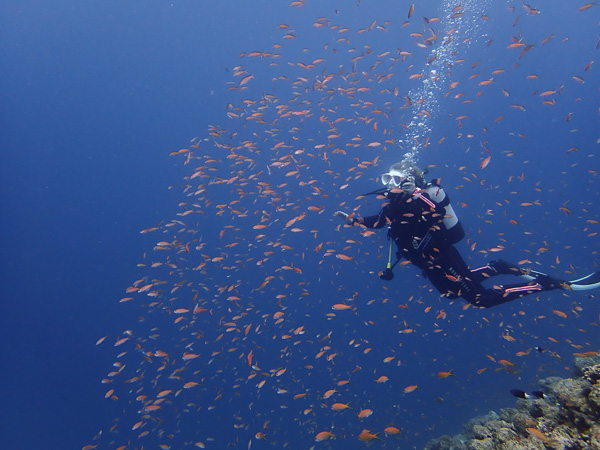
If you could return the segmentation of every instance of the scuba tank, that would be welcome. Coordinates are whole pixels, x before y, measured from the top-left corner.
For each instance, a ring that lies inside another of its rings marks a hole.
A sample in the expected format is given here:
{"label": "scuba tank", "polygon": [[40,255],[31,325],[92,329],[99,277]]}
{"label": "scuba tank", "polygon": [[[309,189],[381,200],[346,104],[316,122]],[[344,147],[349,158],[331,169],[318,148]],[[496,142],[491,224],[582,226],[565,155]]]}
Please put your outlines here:
{"label": "scuba tank", "polygon": [[448,242],[452,244],[457,243],[465,237],[465,231],[456,214],[452,206],[448,197],[441,186],[439,186],[435,181],[432,183],[428,183],[426,187],[421,191],[428,194],[429,197],[436,205],[444,207],[445,212],[443,221],[442,222],[446,230],[445,236]]}

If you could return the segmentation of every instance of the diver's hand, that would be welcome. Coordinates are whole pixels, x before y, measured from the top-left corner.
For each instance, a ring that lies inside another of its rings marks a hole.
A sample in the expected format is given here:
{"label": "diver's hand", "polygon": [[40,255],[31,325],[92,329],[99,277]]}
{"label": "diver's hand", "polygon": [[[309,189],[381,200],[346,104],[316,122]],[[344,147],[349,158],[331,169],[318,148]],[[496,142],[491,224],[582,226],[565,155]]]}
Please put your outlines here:
{"label": "diver's hand", "polygon": [[425,261],[430,261],[436,258],[440,253],[445,251],[447,244],[439,231],[434,231],[430,230],[420,241],[413,239],[413,246],[416,254],[415,258]]}
{"label": "diver's hand", "polygon": [[428,254],[432,251],[434,241],[434,237],[431,231],[429,231],[422,239],[419,244],[417,248],[417,252],[420,254]]}
{"label": "diver's hand", "polygon": [[342,211],[336,211],[334,214],[334,216],[338,216],[342,218],[346,223],[346,224],[351,225],[354,223],[354,218],[350,216],[352,215],[346,213]]}

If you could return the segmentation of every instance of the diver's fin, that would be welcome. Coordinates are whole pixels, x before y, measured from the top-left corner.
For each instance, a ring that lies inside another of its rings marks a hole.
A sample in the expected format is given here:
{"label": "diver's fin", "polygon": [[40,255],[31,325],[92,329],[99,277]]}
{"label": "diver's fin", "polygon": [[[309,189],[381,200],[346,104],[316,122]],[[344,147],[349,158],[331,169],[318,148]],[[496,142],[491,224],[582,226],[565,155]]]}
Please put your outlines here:
{"label": "diver's fin", "polygon": [[544,273],[533,270],[530,270],[519,277],[529,281],[538,283],[543,290],[564,289],[569,289],[570,282],[565,280],[555,278],[548,275]]}
{"label": "diver's fin", "polygon": [[552,286],[558,284],[560,288],[570,290],[590,290],[600,288],[600,271],[595,272],[579,279],[570,281],[555,279],[543,273],[532,270],[520,277],[532,281],[540,282],[542,286],[549,281]]}
{"label": "diver's fin", "polygon": [[589,290],[593,289],[600,288],[600,271],[596,272],[588,275],[582,278],[568,282],[569,288],[573,290]]}

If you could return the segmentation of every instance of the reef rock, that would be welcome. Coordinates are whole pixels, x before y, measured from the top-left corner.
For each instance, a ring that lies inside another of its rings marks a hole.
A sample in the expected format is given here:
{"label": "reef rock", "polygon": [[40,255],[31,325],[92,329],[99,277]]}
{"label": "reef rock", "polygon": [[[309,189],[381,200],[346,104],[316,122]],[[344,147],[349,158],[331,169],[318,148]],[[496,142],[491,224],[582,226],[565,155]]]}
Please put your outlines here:
{"label": "reef rock", "polygon": [[551,377],[539,381],[545,398],[525,399],[517,399],[516,408],[502,409],[499,415],[494,412],[473,419],[463,426],[463,432],[454,436],[445,436],[429,441],[426,450],[489,450],[496,449],[509,450],[558,449],[569,450],[600,449],[600,357],[587,356],[575,358],[576,371],[573,378],[564,379],[557,377]]}

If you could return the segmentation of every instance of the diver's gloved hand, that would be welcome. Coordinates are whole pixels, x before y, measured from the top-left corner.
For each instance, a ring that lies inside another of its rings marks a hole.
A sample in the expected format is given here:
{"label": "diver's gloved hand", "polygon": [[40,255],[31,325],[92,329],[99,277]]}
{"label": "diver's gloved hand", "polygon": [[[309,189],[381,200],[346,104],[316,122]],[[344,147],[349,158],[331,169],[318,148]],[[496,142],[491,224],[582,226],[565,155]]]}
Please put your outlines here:
{"label": "diver's gloved hand", "polygon": [[433,248],[433,244],[434,238],[430,230],[422,239],[419,244],[417,248],[418,255],[419,254],[429,254],[431,250]]}
{"label": "diver's gloved hand", "polygon": [[342,211],[336,211],[334,214],[334,216],[338,216],[342,218],[346,223],[346,224],[351,225],[353,224],[355,219],[353,217],[349,217],[352,215],[346,213]]}
{"label": "diver's gloved hand", "polygon": [[384,280],[388,281],[393,279],[394,275],[394,274],[391,268],[387,268],[379,272],[379,277],[383,280]]}

